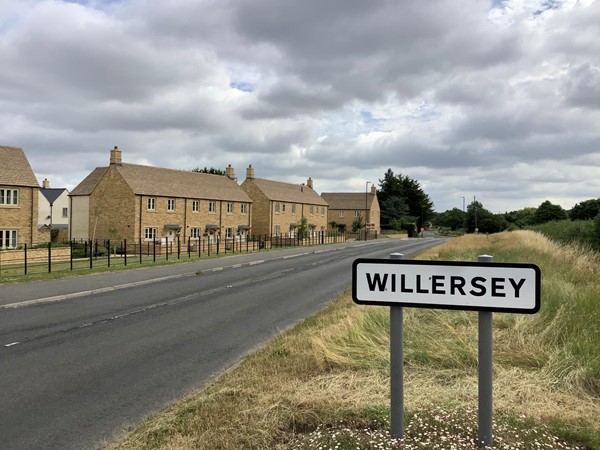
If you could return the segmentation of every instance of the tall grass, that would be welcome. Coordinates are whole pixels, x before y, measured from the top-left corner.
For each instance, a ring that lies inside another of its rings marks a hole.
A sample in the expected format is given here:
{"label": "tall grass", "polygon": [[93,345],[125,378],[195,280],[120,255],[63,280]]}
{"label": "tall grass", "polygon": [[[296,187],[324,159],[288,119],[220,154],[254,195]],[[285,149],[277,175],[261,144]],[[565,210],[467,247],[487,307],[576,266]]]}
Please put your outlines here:
{"label": "tall grass", "polygon": [[595,229],[594,220],[578,220],[576,221],[566,220],[560,221],[553,221],[538,225],[528,227],[528,229],[541,233],[555,241],[566,244],[577,244],[600,251],[600,237]]}
{"label": "tall grass", "polygon": [[[329,448],[398,448],[398,444],[383,434],[389,425],[389,307],[354,305],[348,292],[326,310],[279,337],[206,388],[146,422],[112,449],[148,449]],[[494,415],[500,422],[494,429],[499,448],[577,448],[577,442],[600,450],[600,256],[577,247],[562,246],[531,230],[485,236],[470,235],[458,238],[422,254],[420,259],[475,260],[479,254],[492,254],[495,261],[538,263],[542,272],[542,308],[537,315],[494,314]],[[462,444],[476,438],[476,424],[470,412],[477,404],[477,313],[406,308],[404,313],[405,403],[409,425],[406,448],[476,448]],[[452,417],[452,428],[439,431],[440,417]],[[532,430],[550,429],[550,437],[530,437]],[[430,430],[426,437],[411,430]],[[437,446],[436,437],[446,440],[446,445]],[[561,442],[557,435],[571,442]]]}

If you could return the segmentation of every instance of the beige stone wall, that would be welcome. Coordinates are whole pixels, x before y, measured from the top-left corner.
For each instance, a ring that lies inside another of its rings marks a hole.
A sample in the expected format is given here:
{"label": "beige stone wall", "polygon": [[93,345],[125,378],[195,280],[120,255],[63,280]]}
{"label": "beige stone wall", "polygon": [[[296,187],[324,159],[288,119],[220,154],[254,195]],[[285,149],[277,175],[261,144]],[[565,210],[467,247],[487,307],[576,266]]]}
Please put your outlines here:
{"label": "beige stone wall", "polygon": [[320,205],[303,204],[303,214],[307,219],[309,226],[314,225],[313,231],[315,232],[326,231],[328,228],[328,207]]}
{"label": "beige stone wall", "polygon": [[256,186],[252,180],[246,179],[241,185],[241,187],[252,200],[251,223],[252,228],[251,232],[253,235],[266,234],[271,234],[271,209],[272,211],[271,201]]}
{"label": "beige stone wall", "polygon": [[38,232],[37,227],[38,220],[39,188],[32,187],[12,186],[3,186],[0,187],[11,189],[19,189],[19,198],[18,205],[4,205],[0,206],[0,228],[5,229],[17,229],[17,238],[19,246],[26,244],[30,246],[39,243],[41,238]]}
{"label": "beige stone wall", "polygon": [[[227,213],[227,201],[195,198],[191,199],[153,196],[155,200],[155,210],[148,210],[148,200],[151,196],[136,196],[135,233],[136,239],[145,239],[145,228],[157,228],[157,240],[162,240],[169,235],[169,230],[165,228],[165,224],[177,225],[181,226],[179,236],[181,241],[186,241],[190,238],[192,228],[199,228],[202,237],[205,233],[206,225],[218,225],[219,229],[212,233],[224,236],[226,228],[233,228],[236,235],[238,225],[250,225],[250,204],[246,202],[247,208],[247,213],[241,213],[241,202],[231,202],[233,209],[232,213]],[[168,211],[167,207],[169,198],[175,200],[175,211]],[[193,211],[193,201],[199,201],[199,211]],[[209,204],[212,200],[215,204],[215,211],[210,211]],[[141,212],[141,227],[140,224],[140,210]]]}
{"label": "beige stone wall", "polygon": [[[4,250],[0,251],[0,264],[23,263],[24,259],[24,250]],[[29,264],[33,261],[38,262],[42,262],[47,261],[48,255],[48,248],[38,248],[36,249],[27,249],[27,256]],[[59,247],[57,248],[52,248],[51,253],[52,261],[65,260],[70,259],[70,247]]]}
{"label": "beige stone wall", "polygon": [[89,208],[89,203],[90,199],[89,196],[71,196],[70,208],[71,208],[70,214],[69,233],[70,239],[77,240],[90,240],[89,231],[89,223],[90,219]]}
{"label": "beige stone wall", "polygon": [[371,208],[368,213],[367,216],[368,223],[374,224],[374,227],[370,229],[378,233],[381,231],[380,222],[380,206],[376,195],[372,204]]}
{"label": "beige stone wall", "polygon": [[88,233],[89,239],[100,240],[108,239],[113,240],[133,240],[134,236],[135,202],[135,196],[119,172],[112,165],[103,176],[90,196],[89,205],[89,224]]}

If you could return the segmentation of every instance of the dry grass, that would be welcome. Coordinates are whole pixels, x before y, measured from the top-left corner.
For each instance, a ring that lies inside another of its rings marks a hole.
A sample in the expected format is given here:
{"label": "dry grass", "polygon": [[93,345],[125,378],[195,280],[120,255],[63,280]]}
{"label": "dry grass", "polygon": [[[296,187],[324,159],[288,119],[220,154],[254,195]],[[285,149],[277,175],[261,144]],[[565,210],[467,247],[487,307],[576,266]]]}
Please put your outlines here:
{"label": "dry grass", "polygon": [[[345,423],[343,428],[386,430],[389,398],[389,308],[355,305],[347,293],[326,310],[279,337],[203,390],[190,396],[164,413],[148,420],[111,449],[163,449],[316,448],[318,442],[331,442],[331,432],[337,436],[339,426],[328,431],[323,426]],[[503,418],[497,429],[498,441],[513,442],[508,448],[556,448],[554,437],[532,444],[514,444],[517,434],[545,424],[553,432],[600,449],[600,301],[598,256],[577,248],[559,246],[532,232],[515,232],[496,235],[467,236],[453,240],[422,255],[419,259],[474,260],[482,253],[493,254],[496,261],[535,262],[542,269],[542,311],[536,315],[494,314],[494,414]],[[417,416],[434,417],[432,404],[449,411],[469,411],[477,406],[477,313],[406,308],[404,321],[405,355],[405,407],[412,426]],[[353,446],[337,448],[355,448],[363,439],[355,436]],[[387,437],[388,446],[358,448],[396,448]],[[527,420],[512,424],[511,417]]]}

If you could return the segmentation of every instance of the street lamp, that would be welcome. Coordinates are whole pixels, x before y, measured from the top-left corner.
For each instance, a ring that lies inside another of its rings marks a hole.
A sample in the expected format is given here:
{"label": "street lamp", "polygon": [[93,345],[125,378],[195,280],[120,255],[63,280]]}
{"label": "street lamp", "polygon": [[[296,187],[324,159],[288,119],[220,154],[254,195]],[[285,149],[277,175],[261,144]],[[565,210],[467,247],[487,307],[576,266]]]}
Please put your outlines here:
{"label": "street lamp", "polygon": [[465,212],[465,198],[466,197],[462,196],[463,202],[463,212]]}
{"label": "street lamp", "polygon": [[367,231],[367,227],[368,219],[367,221],[368,215],[368,185],[373,183],[369,181],[366,181],[365,194],[365,239],[366,241]]}

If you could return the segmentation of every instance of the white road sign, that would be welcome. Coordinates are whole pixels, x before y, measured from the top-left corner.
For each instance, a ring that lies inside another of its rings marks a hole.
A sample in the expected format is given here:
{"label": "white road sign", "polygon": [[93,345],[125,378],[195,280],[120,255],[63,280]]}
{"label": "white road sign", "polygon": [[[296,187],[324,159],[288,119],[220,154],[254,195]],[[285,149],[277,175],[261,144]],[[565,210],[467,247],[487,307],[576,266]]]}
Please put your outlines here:
{"label": "white road sign", "polygon": [[455,309],[520,313],[533,314],[540,309],[540,295],[541,273],[537,265],[529,264],[491,263],[471,262],[358,259],[353,262],[353,298],[356,303],[364,304],[400,305],[413,307]]}

